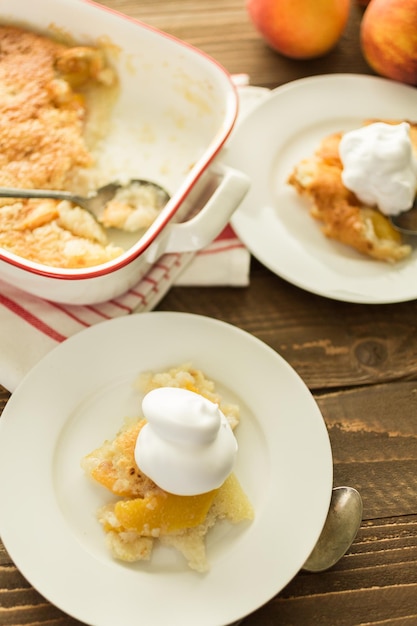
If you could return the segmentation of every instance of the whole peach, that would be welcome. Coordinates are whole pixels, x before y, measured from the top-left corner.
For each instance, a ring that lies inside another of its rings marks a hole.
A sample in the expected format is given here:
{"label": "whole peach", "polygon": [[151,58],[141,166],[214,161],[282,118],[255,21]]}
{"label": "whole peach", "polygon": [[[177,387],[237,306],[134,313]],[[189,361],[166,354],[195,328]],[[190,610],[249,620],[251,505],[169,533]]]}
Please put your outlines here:
{"label": "whole peach", "polygon": [[363,54],[370,67],[377,73],[385,77],[412,85],[417,85],[417,0],[371,0],[364,13],[361,24],[360,40]]}
{"label": "whole peach", "polygon": [[322,56],[331,50],[341,37],[347,22],[350,10],[351,0],[247,0],[246,4],[248,13],[253,23],[268,44],[278,52],[288,57],[298,59],[306,59]]}

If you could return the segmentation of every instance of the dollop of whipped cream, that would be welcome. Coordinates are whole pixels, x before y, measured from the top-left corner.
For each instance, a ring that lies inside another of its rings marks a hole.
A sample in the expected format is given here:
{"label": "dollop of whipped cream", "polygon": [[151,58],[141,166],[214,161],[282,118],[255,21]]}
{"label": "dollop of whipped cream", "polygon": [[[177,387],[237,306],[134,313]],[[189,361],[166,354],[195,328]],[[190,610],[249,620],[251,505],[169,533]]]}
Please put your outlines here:
{"label": "dollop of whipped cream", "polygon": [[238,448],[236,439],[227,419],[216,404],[196,393],[182,388],[164,387],[155,389],[146,394],[142,403],[142,410],[147,422],[139,432],[135,448],[135,460],[140,470],[166,491],[178,495],[198,495],[220,487],[231,472],[234,464]]}
{"label": "dollop of whipped cream", "polygon": [[376,122],[346,133],[342,137],[339,148],[339,154],[343,165],[342,180],[344,186],[353,192],[362,203],[372,206],[377,206],[384,215],[396,215],[411,208],[417,189],[417,161],[410,138],[410,127],[408,123],[391,124]]}

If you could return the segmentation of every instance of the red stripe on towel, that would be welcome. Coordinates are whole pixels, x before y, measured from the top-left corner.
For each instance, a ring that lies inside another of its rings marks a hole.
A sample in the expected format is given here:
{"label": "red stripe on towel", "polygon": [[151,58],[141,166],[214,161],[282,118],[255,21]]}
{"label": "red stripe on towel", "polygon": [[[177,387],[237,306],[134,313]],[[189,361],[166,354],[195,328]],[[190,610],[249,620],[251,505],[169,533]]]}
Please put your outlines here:
{"label": "red stripe on towel", "polygon": [[20,317],[25,321],[50,338],[58,342],[64,341],[67,337],[56,331],[51,327],[43,322],[37,317],[25,309],[15,302],[0,294],[0,304],[1,304]]}
{"label": "red stripe on towel", "polygon": [[85,308],[95,314],[107,320],[111,319],[111,316],[106,314],[101,310],[99,308],[92,305],[85,305]]}
{"label": "red stripe on towel", "polygon": [[243,244],[240,243],[235,240],[232,241],[234,242],[227,245],[223,245],[222,247],[210,248],[203,249],[203,250],[199,252],[199,255],[203,256],[205,255],[209,255],[226,252],[231,250],[244,248]]}
{"label": "red stripe on towel", "polygon": [[85,327],[89,327],[91,324],[82,320],[79,316],[74,314],[71,310],[68,309],[63,305],[50,301],[49,300],[49,305],[55,308],[68,317],[79,324]]}
{"label": "red stripe on towel", "polygon": [[221,232],[216,238],[213,243],[226,239],[231,239],[236,240],[237,238],[235,233],[231,225],[229,223]]}

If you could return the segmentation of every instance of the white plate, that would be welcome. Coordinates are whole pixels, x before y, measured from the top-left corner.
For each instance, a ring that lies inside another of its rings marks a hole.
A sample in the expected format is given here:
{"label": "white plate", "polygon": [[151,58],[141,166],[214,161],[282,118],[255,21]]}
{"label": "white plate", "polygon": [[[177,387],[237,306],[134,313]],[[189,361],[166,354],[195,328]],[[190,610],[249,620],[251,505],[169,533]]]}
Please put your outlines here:
{"label": "white plate", "polygon": [[325,135],[338,130],[350,130],[359,126],[365,118],[381,118],[416,119],[417,103],[417,89],[377,77],[345,74],[313,77],[295,81],[276,89],[242,120],[229,141],[225,158],[228,163],[249,175],[252,181],[251,189],[232,218],[232,224],[239,236],[256,258],[273,272],[295,285],[314,293],[338,300],[365,303],[386,303],[410,300],[417,297],[417,249],[409,259],[394,265],[376,261],[361,255],[352,249],[327,238],[322,234],[319,223],[311,218],[305,202],[286,181],[296,162],[313,153],[319,142]]}
{"label": "white plate", "polygon": [[[9,400],[0,422],[0,533],[11,558],[34,587],[58,607],[82,621],[97,626],[151,624],[155,626],[220,626],[248,614],[279,592],[301,568],[319,536],[330,501],[332,482],[332,455],[326,428],[314,399],[301,379],[278,354],[248,333],[217,320],[190,314],[155,312],[118,318],[90,328],[65,341],[33,368]],[[211,570],[203,576],[189,570],[180,556],[166,548],[155,549],[151,563],[128,565],[113,560],[106,550],[103,533],[95,518],[96,508],[108,500],[108,491],[90,482],[80,469],[80,458],[118,430],[125,416],[139,414],[139,393],[131,386],[141,371],[179,365],[187,359],[219,383],[225,397],[239,401],[242,411],[238,432],[239,452],[236,473],[255,507],[255,521],[234,526],[225,523],[214,528],[207,539]]]}

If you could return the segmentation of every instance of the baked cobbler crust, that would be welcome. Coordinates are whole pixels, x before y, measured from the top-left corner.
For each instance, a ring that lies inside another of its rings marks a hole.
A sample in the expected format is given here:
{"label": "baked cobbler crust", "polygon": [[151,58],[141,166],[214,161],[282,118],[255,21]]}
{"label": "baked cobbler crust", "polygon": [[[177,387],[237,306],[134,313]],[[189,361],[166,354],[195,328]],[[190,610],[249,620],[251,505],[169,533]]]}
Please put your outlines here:
{"label": "baked cobbler crust", "polygon": [[[85,137],[86,121],[91,112],[90,98],[96,89],[102,98],[114,91],[115,73],[108,67],[100,50],[85,46],[67,46],[42,35],[11,26],[0,26],[0,187],[52,189],[71,189],[78,170],[93,165],[93,158]],[[79,232],[80,215],[62,220],[61,215],[66,208],[56,201],[45,201],[0,199],[0,246],[6,250],[35,262],[63,268],[81,268],[106,262],[123,253],[122,249],[107,243],[104,230],[98,238],[97,231],[101,229],[93,224],[87,213],[83,212],[83,233]]]}

